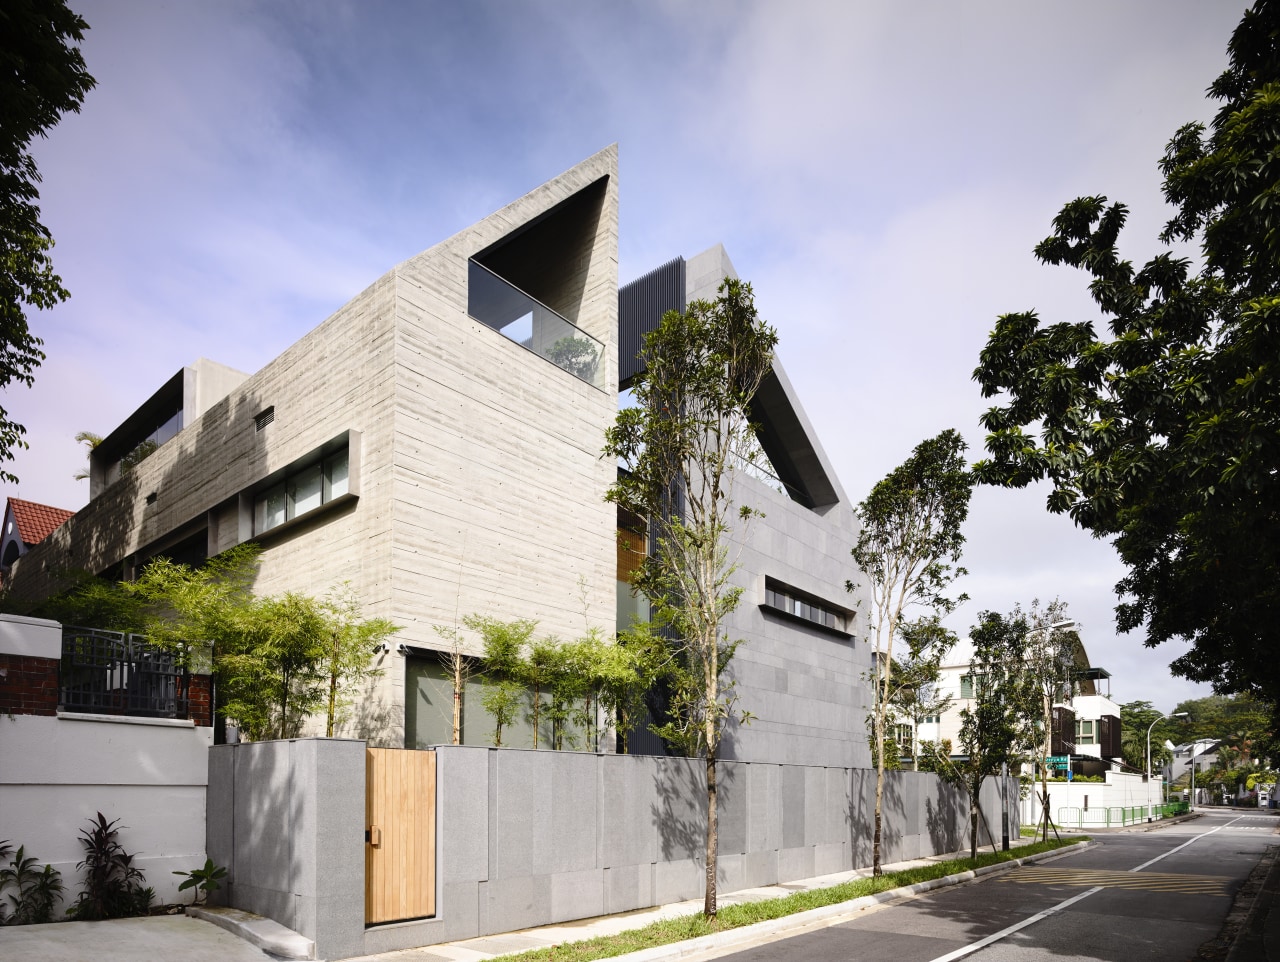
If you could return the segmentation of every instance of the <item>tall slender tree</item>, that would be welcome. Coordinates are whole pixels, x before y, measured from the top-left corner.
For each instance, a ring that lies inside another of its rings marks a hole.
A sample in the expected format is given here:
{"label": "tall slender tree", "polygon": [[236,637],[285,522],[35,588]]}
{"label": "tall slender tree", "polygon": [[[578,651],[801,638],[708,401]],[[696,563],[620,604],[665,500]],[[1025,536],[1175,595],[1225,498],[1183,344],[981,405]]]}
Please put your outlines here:
{"label": "tall slender tree", "polygon": [[873,874],[881,875],[882,823],[886,739],[894,708],[893,652],[913,609],[939,615],[951,612],[966,596],[947,597],[951,585],[965,570],[957,566],[964,541],[961,529],[967,513],[973,483],[962,454],[967,447],[957,431],[948,430],[917,445],[910,457],[879,482],[856,510],[862,528],[853,555],[860,572],[846,584],[851,592],[865,585],[871,600],[866,629],[873,646],[873,755],[877,774],[873,838]]}
{"label": "tall slender tree", "polygon": [[750,284],[726,277],[714,302],[695,301],[683,312],[670,311],[646,338],[642,353],[645,369],[632,388],[637,406],[620,411],[616,423],[606,434],[605,455],[620,458],[627,466],[607,498],[645,519],[656,532],[656,550],[646,557],[632,580],[672,639],[679,670],[672,673],[671,718],[661,733],[705,757],[707,807],[704,916],[714,918],[717,911],[717,762],[724,723],[737,713],[733,686],[723,675],[737,645],[722,628],[725,617],[737,607],[741,591],[730,582],[734,567],[728,540],[733,523],[745,524],[753,513],[734,499],[735,474],[750,461],[756,434],[747,411],[772,363],[777,334],[757,315]]}

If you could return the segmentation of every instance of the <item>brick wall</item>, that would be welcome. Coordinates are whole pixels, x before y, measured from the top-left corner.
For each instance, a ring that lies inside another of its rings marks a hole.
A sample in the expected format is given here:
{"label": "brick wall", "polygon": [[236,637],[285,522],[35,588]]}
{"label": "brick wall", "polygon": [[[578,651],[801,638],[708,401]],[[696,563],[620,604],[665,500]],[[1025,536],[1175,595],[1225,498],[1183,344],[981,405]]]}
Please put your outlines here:
{"label": "brick wall", "polygon": [[208,727],[212,726],[211,707],[211,689],[210,676],[194,674],[190,676],[190,685],[188,695],[188,717],[194,721],[197,726]]}
{"label": "brick wall", "polygon": [[0,713],[15,715],[56,715],[59,696],[59,659],[7,654],[0,654]]}

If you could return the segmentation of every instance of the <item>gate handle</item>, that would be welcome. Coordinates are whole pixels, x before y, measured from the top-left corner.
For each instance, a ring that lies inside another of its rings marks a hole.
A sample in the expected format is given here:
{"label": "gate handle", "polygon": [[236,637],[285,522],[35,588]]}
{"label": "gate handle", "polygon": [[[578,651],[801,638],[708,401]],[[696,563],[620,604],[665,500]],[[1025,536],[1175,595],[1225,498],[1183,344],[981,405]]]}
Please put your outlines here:
{"label": "gate handle", "polygon": [[376,849],[381,846],[382,835],[380,827],[376,826],[371,826],[366,830],[365,837],[366,842]]}

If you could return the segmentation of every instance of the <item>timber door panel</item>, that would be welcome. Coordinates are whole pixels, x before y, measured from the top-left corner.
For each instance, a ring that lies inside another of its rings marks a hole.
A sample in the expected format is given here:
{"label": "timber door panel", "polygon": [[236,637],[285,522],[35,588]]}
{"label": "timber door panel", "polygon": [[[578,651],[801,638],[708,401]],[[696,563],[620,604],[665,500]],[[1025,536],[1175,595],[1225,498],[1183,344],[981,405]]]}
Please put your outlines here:
{"label": "timber door panel", "polygon": [[433,751],[368,748],[367,753],[366,838],[366,925],[434,916],[435,872],[435,756]]}

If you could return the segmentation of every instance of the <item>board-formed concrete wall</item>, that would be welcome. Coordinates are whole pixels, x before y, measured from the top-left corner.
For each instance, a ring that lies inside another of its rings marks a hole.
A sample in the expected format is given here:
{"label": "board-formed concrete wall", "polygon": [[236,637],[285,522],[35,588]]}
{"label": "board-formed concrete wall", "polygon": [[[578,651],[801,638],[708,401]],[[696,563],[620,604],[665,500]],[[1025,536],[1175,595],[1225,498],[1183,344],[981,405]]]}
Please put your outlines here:
{"label": "board-formed concrete wall", "polygon": [[[364,750],[359,741],[310,739],[213,748],[210,753],[208,854],[229,867],[228,904],[270,916],[315,941],[318,956],[329,959],[439,943],[700,897],[703,888],[704,764],[701,760],[452,746],[437,746],[437,917],[369,928],[363,927]],[[865,769],[727,762],[721,765],[719,877],[722,892],[845,871],[870,864],[875,774]],[[959,849],[968,842],[965,795],[927,773],[895,772],[888,775],[884,807],[884,862],[890,862]],[[998,785],[988,784],[981,799],[988,824],[982,842],[1001,837]],[[1011,804],[1012,833],[1017,834],[1016,805]]]}

